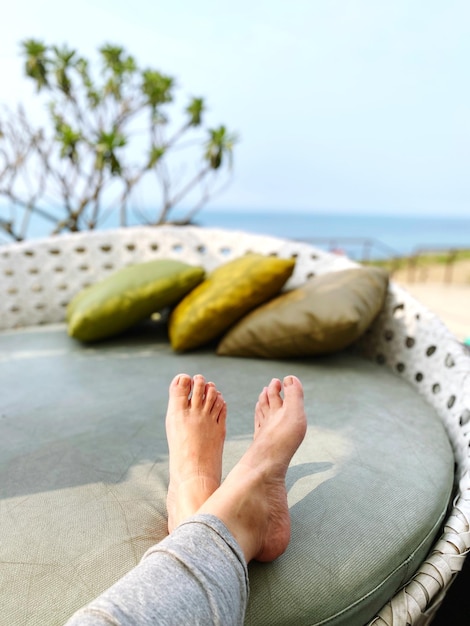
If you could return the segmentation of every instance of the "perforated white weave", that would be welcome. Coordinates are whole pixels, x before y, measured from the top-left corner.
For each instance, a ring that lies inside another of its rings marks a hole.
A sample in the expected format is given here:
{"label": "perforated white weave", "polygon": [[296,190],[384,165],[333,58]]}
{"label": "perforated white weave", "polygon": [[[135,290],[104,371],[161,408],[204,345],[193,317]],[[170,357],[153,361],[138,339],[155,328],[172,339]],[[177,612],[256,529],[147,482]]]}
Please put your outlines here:
{"label": "perforated white weave", "polygon": [[[286,287],[296,287],[314,275],[355,266],[353,262],[343,257],[324,252],[304,243],[234,231],[193,227],[162,226],[158,227],[140,227],[74,234],[0,247],[0,330],[63,321],[67,304],[78,291],[126,265],[158,258],[173,258],[204,266],[209,272],[220,264],[250,251],[296,258],[296,269]],[[443,421],[454,450],[456,462],[456,496],[443,533],[411,581],[385,606],[371,623],[375,626],[390,626],[425,625],[429,622],[454,577],[461,568],[470,543],[470,356],[439,319],[401,288],[391,282],[383,311],[372,327],[358,343],[358,350],[381,366],[388,366],[412,384],[436,410]]]}

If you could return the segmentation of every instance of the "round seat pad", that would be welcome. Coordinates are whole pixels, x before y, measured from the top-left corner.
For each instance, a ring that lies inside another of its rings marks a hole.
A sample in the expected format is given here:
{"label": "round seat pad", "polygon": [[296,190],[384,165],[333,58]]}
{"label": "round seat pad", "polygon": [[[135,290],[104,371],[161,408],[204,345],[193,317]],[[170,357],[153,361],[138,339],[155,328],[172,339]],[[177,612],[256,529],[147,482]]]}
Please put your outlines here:
{"label": "round seat pad", "polygon": [[270,361],[217,357],[209,350],[180,355],[170,351],[164,326],[145,326],[116,340],[86,347],[68,338],[62,325],[0,333],[0,378],[1,398],[0,431],[0,588],[3,620],[12,626],[39,625],[56,626],[137,564],[144,551],[167,534],[165,501],[168,482],[168,458],[164,424],[169,382],[178,372],[201,373],[218,385],[228,403],[227,440],[224,453],[224,475],[236,463],[252,439],[254,406],[261,388],[273,378],[295,373],[304,384],[309,430],[288,471],[287,482],[292,522],[292,539],[286,553],[271,564],[250,564],[251,593],[245,624],[364,625],[412,574],[426,554],[441,526],[451,494],[453,475],[452,450],[438,416],[411,387],[388,370],[350,354],[294,361]]}

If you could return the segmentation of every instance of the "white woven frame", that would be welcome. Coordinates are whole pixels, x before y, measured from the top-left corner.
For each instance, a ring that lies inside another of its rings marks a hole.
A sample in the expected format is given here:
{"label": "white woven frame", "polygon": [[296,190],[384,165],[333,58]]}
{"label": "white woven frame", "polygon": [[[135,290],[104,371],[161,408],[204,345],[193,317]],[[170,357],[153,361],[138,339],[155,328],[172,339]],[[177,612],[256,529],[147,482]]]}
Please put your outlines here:
{"label": "white woven frame", "polygon": [[[296,258],[296,269],[286,287],[298,286],[312,276],[357,265],[348,259],[319,250],[307,244],[237,231],[191,227],[164,226],[160,227],[139,227],[82,233],[1,246],[0,251],[0,330],[64,321],[66,303],[83,287],[103,278],[123,266],[157,258],[174,258],[204,266],[208,272],[221,263],[250,251]],[[430,622],[448,587],[462,566],[470,544],[470,356],[438,318],[401,288],[391,282],[383,312],[358,345],[362,353],[379,364],[388,366],[414,386],[437,411],[445,426],[452,444],[456,461],[456,496],[442,535],[409,583],[387,603],[370,624],[376,626],[423,626]]]}

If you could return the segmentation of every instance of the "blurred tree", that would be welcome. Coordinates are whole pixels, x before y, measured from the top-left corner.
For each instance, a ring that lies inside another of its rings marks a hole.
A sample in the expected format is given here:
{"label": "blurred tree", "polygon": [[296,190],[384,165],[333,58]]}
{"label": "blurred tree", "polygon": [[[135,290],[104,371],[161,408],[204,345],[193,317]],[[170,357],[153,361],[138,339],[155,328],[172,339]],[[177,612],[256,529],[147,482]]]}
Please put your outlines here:
{"label": "blurred tree", "polygon": [[[26,238],[32,215],[50,221],[52,233],[96,228],[106,220],[112,211],[119,210],[121,226],[128,224],[131,201],[146,179],[154,175],[158,190],[155,194],[156,213],[151,215],[141,207],[135,209],[139,222],[161,224],[170,221],[172,210],[184,201],[192,203],[180,223],[187,223],[206,202],[224,187],[231,173],[233,148],[238,138],[223,126],[211,129],[203,127],[205,104],[202,98],[192,98],[182,114],[179,126],[170,125],[167,109],[174,100],[175,80],[153,69],[140,69],[135,60],[122,47],[107,44],[100,48],[98,71],[92,72],[89,61],[67,47],[48,46],[32,39],[21,42],[25,73],[35,84],[37,92],[45,96],[47,113],[44,126],[36,127],[21,104],[15,113],[5,108],[0,118],[0,196],[7,202],[0,205],[0,228],[13,240]],[[181,159],[177,154],[181,148],[196,162],[192,169],[181,172]]]}

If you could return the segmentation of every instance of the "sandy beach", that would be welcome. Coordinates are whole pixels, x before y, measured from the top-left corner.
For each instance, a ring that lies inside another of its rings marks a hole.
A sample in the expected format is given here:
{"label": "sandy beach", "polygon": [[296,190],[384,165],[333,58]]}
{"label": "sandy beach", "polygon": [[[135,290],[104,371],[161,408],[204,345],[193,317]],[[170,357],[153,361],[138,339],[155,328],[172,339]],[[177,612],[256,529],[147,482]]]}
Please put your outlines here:
{"label": "sandy beach", "polygon": [[431,265],[425,268],[409,268],[395,272],[392,279],[406,289],[417,299],[439,316],[446,325],[456,336],[461,341],[470,340],[470,260],[464,260],[447,267],[439,264]]}

